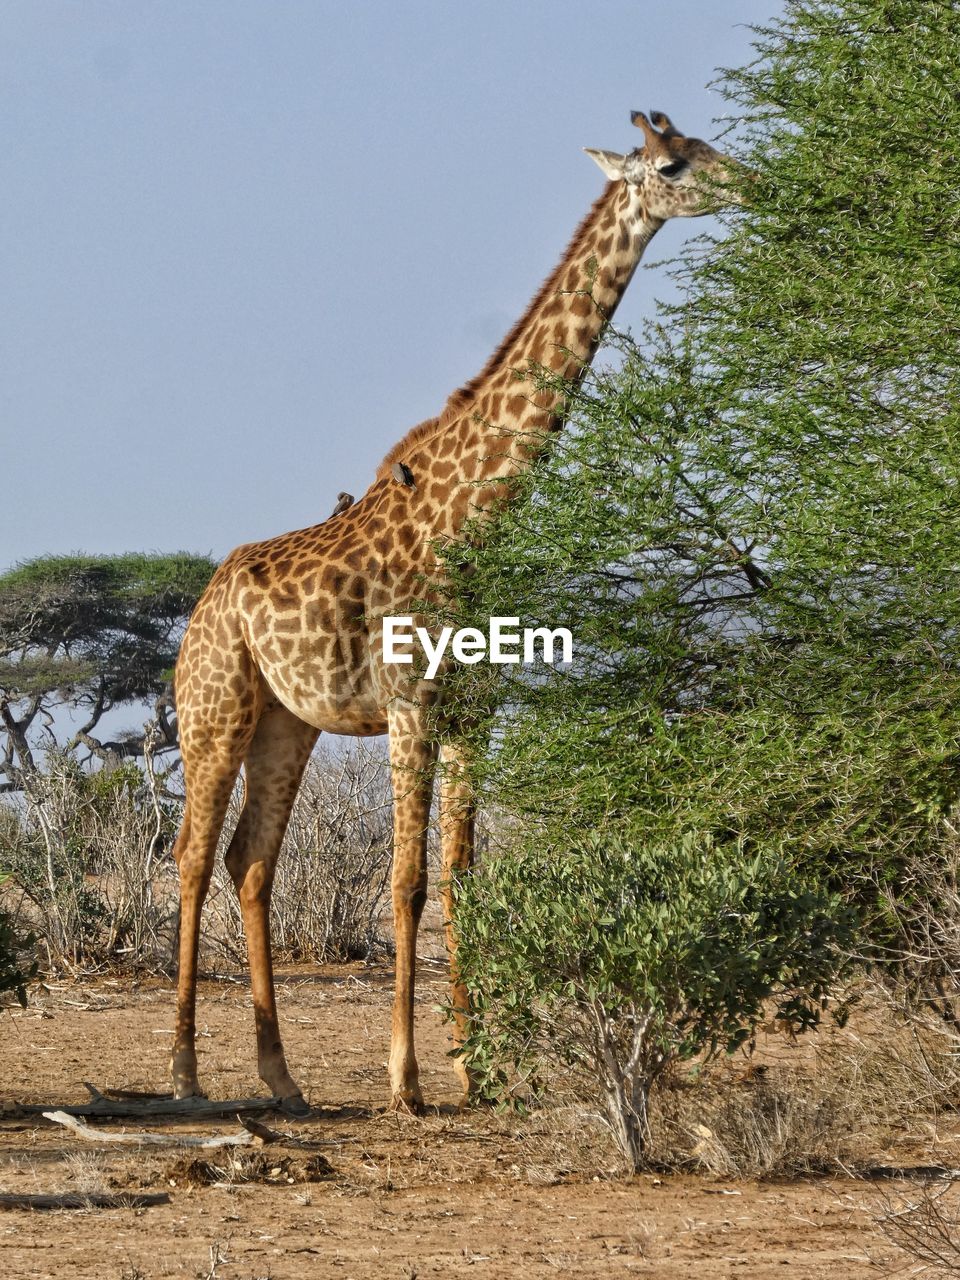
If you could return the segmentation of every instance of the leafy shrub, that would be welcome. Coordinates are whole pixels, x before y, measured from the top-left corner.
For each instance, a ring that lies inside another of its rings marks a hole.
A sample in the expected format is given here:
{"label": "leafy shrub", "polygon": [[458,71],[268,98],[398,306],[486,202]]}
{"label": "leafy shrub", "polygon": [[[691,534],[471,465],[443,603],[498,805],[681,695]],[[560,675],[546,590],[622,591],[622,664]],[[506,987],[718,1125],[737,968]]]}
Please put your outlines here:
{"label": "leafy shrub", "polygon": [[[451,547],[452,623],[483,626],[489,614],[515,615],[523,626],[569,627],[575,658],[569,666],[465,668],[453,700],[462,724],[478,726],[474,755],[486,800],[562,844],[563,834],[627,824],[643,848],[675,848],[685,831],[711,832],[720,846],[740,838],[748,849],[777,847],[806,873],[856,902],[864,922],[861,952],[925,986],[957,987],[960,922],[956,890],[960,709],[960,470],[958,466],[960,206],[956,199],[960,97],[947,89],[960,76],[960,8],[940,0],[786,0],[781,16],[756,34],[756,59],[719,82],[737,114],[734,150],[748,174],[743,201],[705,240],[688,242],[676,265],[686,287],[681,303],[661,309],[641,341],[617,340],[617,358],[567,386],[568,427],[517,485],[517,497],[468,549]],[[925,135],[934,104],[938,123],[927,163],[917,165],[915,139]]]}
{"label": "leafy shrub", "polygon": [[800,875],[782,856],[689,834],[674,845],[651,846],[599,834],[573,843],[567,850],[505,852],[455,886],[455,915],[459,931],[458,964],[472,998],[472,1029],[464,1059],[489,1097],[516,1096],[516,1080],[538,1093],[546,1070],[581,1065],[600,1082],[606,1114],[621,1151],[634,1168],[640,1167],[648,1137],[650,1087],[672,1062],[733,1050],[747,1040],[773,1001],[777,1016],[799,1031],[818,1022],[820,1001],[844,967],[844,947],[852,937],[853,919],[839,900]]}

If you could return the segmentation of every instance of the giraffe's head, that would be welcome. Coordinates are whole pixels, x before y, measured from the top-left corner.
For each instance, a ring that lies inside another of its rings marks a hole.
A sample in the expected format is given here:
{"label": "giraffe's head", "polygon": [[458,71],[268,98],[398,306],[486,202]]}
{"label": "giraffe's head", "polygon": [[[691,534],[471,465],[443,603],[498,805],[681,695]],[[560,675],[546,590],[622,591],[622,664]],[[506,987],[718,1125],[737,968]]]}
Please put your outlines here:
{"label": "giraffe's head", "polygon": [[[610,179],[627,181],[642,190],[647,211],[653,216],[664,220],[679,216],[695,216],[713,211],[725,202],[725,193],[718,188],[732,179],[736,163],[700,139],[683,135],[663,112],[652,112],[653,124],[643,112],[633,111],[630,120],[644,132],[644,144],[626,155],[606,150],[585,149]],[[739,198],[731,192],[728,199],[734,203]]]}

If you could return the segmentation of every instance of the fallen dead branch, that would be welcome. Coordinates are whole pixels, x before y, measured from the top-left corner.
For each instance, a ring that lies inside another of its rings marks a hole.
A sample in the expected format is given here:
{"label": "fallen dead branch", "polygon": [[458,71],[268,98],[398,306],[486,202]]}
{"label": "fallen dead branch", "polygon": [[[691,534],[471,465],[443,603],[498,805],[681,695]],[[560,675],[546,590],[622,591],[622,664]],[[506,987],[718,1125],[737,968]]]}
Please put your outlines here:
{"label": "fallen dead branch", "polygon": [[123,1192],[119,1193],[14,1194],[0,1194],[0,1209],[65,1210],[79,1210],[91,1208],[108,1209],[144,1208],[171,1202],[168,1193],[143,1194]]}
{"label": "fallen dead branch", "polygon": [[[111,1097],[101,1093],[93,1086],[85,1084],[92,1097],[91,1103],[72,1105],[65,1104],[57,1108],[59,1112],[72,1116],[90,1118],[139,1118],[168,1117],[199,1119],[227,1118],[241,1114],[255,1114],[282,1109],[282,1101],[279,1097],[241,1099],[218,1101],[199,1098],[176,1099],[169,1095],[131,1094]],[[15,1109],[24,1114],[44,1114],[51,1109],[49,1104],[22,1104]]]}
{"label": "fallen dead branch", "polygon": [[82,1139],[99,1143],[145,1146],[173,1146],[205,1149],[251,1145],[258,1140],[262,1142],[263,1138],[245,1129],[238,1134],[201,1137],[188,1135],[145,1133],[114,1133],[102,1128],[95,1128],[85,1124],[74,1116],[62,1111],[48,1111],[42,1113],[44,1118],[68,1128]]}
{"label": "fallen dead branch", "polygon": [[321,1145],[335,1145],[328,1142],[318,1142],[314,1140],[304,1139],[292,1134],[279,1131],[272,1128],[253,1118],[238,1116],[238,1120],[242,1126],[252,1137],[255,1143],[259,1145],[265,1145],[273,1143],[281,1143],[289,1146],[310,1147]]}

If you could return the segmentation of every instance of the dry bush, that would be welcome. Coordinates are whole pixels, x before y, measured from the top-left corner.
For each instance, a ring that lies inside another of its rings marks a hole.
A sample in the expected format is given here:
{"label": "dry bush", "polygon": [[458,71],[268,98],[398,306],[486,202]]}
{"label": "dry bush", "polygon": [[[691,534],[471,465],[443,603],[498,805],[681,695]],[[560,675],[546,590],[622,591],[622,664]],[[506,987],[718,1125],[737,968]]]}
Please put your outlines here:
{"label": "dry bush", "polygon": [[572,1097],[554,1105],[532,1111],[523,1124],[522,1154],[518,1151],[511,1165],[516,1178],[531,1184],[551,1185],[570,1174],[618,1174],[623,1166],[622,1158],[611,1142],[611,1130],[606,1117],[596,1108]]}
{"label": "dry bush", "polygon": [[[0,807],[0,867],[12,874],[4,905],[19,905],[23,926],[35,930],[51,967],[107,963],[155,969],[170,966],[176,942],[179,894],[177,872],[170,853],[182,814],[182,801],[131,764],[110,772],[86,773],[69,758],[52,756],[15,803]],[[392,813],[388,766],[383,753],[359,743],[346,752],[321,751],[312,758],[296,801],[278,866],[273,897],[272,927],[275,953],[279,958],[330,961],[367,957],[386,946],[380,927],[392,856]],[[205,964],[242,963],[245,956],[238,900],[221,856],[217,857],[203,933]],[[228,814],[220,854],[224,854],[240,811],[241,786]]]}
{"label": "dry bush", "polygon": [[[388,764],[384,753],[359,741],[347,751],[320,750],[311,759],[293,809],[277,868],[272,900],[271,929],[274,954],[283,959],[331,962],[369,957],[387,946],[380,925],[389,883],[392,854],[392,804]],[[235,960],[244,954],[240,908],[222,859],[218,858],[211,890],[211,910],[214,920],[213,935]],[[225,853],[242,801],[237,795],[227,819],[220,852]]]}
{"label": "dry bush", "polygon": [[930,1147],[942,1118],[953,1114],[960,1099],[960,1066],[954,1034],[937,1018],[904,1020],[884,991],[871,987],[860,994],[852,1017],[844,1028],[828,1024],[792,1045],[781,1037],[763,1036],[751,1058],[739,1055],[704,1069],[673,1074],[656,1093],[651,1162],[672,1168],[694,1169],[722,1176],[756,1177],[842,1169],[866,1169],[877,1162],[898,1163],[900,1152],[926,1151],[929,1164],[942,1161],[942,1147]]}
{"label": "dry bush", "polygon": [[906,1254],[908,1261],[920,1265],[910,1267],[910,1274],[947,1277],[960,1275],[960,1215],[951,1180],[927,1181],[917,1187],[901,1188],[895,1193],[885,1192],[878,1195],[873,1216],[874,1223],[886,1238]]}
{"label": "dry bush", "polygon": [[169,954],[175,873],[163,850],[171,842],[180,807],[160,797],[137,768],[131,765],[90,775],[69,758],[51,754],[45,771],[29,776],[17,808],[5,808],[1,834],[0,861],[22,895],[21,915],[41,940],[51,967],[109,960],[152,965]]}
{"label": "dry bush", "polygon": [[887,958],[890,977],[887,983],[891,998],[898,998],[905,1012],[911,1014],[918,1004],[933,1008],[960,1032],[960,916],[960,814],[948,813],[938,819],[939,837],[933,848],[911,858],[901,871],[895,889],[887,886],[883,893],[889,920],[896,922],[895,941]]}
{"label": "dry bush", "polygon": [[[824,1172],[870,1176],[900,1169],[913,1176],[927,1169],[960,1163],[960,1052],[952,1029],[931,1012],[906,1019],[885,988],[866,983],[861,989],[844,993],[853,1010],[843,1027],[827,1016],[819,1029],[795,1038],[769,1027],[758,1035],[753,1049],[707,1063],[679,1064],[656,1085],[651,1096],[651,1134],[644,1164],[651,1170],[740,1178],[785,1177]],[[550,1184],[570,1174],[631,1174],[631,1162],[623,1160],[606,1116],[597,1105],[595,1077],[574,1064],[550,1076],[548,1096],[490,1117],[491,1133],[498,1124],[517,1179]],[[509,1139],[523,1135],[513,1151]]]}

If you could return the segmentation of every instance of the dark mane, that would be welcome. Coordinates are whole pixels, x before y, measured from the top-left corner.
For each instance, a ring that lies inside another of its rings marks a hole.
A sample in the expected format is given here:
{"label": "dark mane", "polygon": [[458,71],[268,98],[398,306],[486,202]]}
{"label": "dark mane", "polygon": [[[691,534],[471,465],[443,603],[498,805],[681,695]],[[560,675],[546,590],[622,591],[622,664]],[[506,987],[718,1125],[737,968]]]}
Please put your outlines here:
{"label": "dark mane", "polygon": [[448,399],[439,417],[425,420],[410,430],[386,455],[376,471],[379,479],[394,462],[404,458],[419,443],[461,415],[484,382],[494,373],[518,339],[532,317],[545,301],[560,290],[562,276],[567,263],[575,256],[588,238],[607,203],[614,188],[621,184],[617,181],[608,183],[579,225],[559,263],[544,281],[524,311],[495,350],[479,373],[452,393]]}

